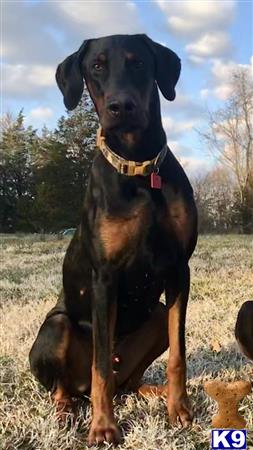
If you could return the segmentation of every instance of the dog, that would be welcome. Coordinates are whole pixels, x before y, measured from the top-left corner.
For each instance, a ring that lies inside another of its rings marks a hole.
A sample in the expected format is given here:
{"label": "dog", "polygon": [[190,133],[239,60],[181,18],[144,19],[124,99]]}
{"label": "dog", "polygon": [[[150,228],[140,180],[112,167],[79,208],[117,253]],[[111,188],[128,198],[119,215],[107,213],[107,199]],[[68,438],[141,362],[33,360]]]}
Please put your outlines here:
{"label": "dog", "polygon": [[[166,144],[166,135],[162,126],[158,88],[169,102],[175,99],[175,87],[180,75],[181,65],[179,57],[171,50],[155,42],[145,35],[117,35],[84,41],[79,50],[65,59],[57,68],[56,80],[64,98],[64,105],[71,111],[79,104],[84,88],[84,80],[97,112],[101,126],[97,141],[99,149],[95,155],[84,200],[81,222],[67,249],[63,265],[63,287],[56,305],[47,315],[30,352],[31,373],[51,392],[59,415],[72,409],[72,397],[91,392],[93,415],[88,438],[89,444],[106,442],[116,444],[122,439],[113,413],[113,395],[120,390],[133,390],[146,395],[150,393],[166,394],[169,419],[173,425],[179,419],[184,427],[192,422],[192,413],[186,389],[185,320],[189,291],[190,275],[188,263],[197,242],[197,214],[192,188],[184,171]],[[146,368],[169,347],[170,349],[168,363],[168,383],[164,386],[141,386],[141,378]],[[164,291],[166,299],[166,306],[159,300]]]}
{"label": "dog", "polygon": [[239,310],[236,321],[235,330],[235,336],[241,350],[249,359],[253,360],[253,300],[250,300],[243,303]]}

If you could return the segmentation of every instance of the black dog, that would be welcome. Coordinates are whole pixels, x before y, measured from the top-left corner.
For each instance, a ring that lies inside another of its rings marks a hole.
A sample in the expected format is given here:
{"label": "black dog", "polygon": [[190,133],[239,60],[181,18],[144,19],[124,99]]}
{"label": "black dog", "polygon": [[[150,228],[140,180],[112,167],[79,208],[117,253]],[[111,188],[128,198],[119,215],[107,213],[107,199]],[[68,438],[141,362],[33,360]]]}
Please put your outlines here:
{"label": "black dog", "polygon": [[253,360],[253,300],[247,301],[243,303],[238,313],[235,329],[235,336],[241,349],[246,356],[252,360]]}
{"label": "black dog", "polygon": [[[98,142],[100,149],[95,156],[85,197],[81,222],[68,248],[63,265],[63,289],[56,306],[49,313],[39,332],[30,354],[31,370],[43,385],[52,392],[59,411],[65,412],[71,405],[71,397],[91,391],[93,416],[88,443],[118,442],[120,437],[113,413],[112,398],[118,388],[138,390],[144,370],[171,345],[168,366],[168,383],[166,387],[168,412],[172,424],[179,418],[184,427],[191,422],[192,417],[186,391],[185,321],[190,279],[188,261],[196,245],[197,233],[197,217],[192,188],[182,168],[166,145],[166,137],[161,121],[158,87],[166,99],[172,101],[175,97],[175,88],[180,72],[180,61],[175,53],[143,35],[116,35],[84,42],[78,51],[71,55],[58,66],[56,80],[64,96],[64,103],[68,109],[75,109],[81,97],[85,80],[99,117],[102,129]],[[161,393],[163,388],[142,386],[139,391],[147,395],[149,391]],[[166,295],[166,307],[158,301],[164,290]]]}

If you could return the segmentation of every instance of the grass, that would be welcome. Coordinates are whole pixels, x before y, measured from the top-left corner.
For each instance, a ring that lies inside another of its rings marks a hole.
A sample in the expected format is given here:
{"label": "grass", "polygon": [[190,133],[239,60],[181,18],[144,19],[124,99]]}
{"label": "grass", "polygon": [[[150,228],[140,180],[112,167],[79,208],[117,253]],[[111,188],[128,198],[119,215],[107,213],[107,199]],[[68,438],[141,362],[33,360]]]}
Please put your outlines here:
{"label": "grass", "polygon": [[[117,419],[123,431],[124,443],[118,448],[124,450],[197,450],[210,448],[210,429],[211,417],[216,410],[216,404],[203,393],[203,382],[214,377],[230,381],[240,379],[252,380],[252,364],[240,352],[235,341],[233,332],[237,313],[241,304],[246,300],[253,299],[253,236],[207,236],[200,237],[197,249],[191,261],[192,283],[187,318],[187,329],[188,389],[195,413],[195,419],[191,430],[183,430],[179,427],[172,427],[168,424],[165,401],[152,397],[148,401],[139,399],[134,395],[129,395],[117,400],[115,407]],[[68,240],[58,240],[52,237],[43,238],[33,237],[11,237],[1,236],[0,271],[0,445],[0,449],[5,450],[23,449],[30,450],[85,450],[86,446],[86,438],[91,417],[90,406],[87,399],[80,408],[77,422],[70,427],[60,428],[55,420],[54,409],[46,392],[34,379],[29,372],[28,353],[39,327],[48,311],[54,304],[61,284],[61,266]],[[146,371],[145,378],[150,383],[164,382],[167,355],[165,354]],[[247,420],[249,430],[253,430],[253,393],[241,402],[240,409]],[[253,448],[253,435],[248,432],[248,448]]]}

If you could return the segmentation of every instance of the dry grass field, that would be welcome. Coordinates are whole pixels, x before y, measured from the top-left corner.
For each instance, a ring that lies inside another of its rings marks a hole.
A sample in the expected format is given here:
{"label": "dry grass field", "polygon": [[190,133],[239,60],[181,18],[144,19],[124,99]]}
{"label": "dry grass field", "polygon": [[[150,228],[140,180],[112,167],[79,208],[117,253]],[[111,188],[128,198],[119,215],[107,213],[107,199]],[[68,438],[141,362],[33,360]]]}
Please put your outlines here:
{"label": "dry grass field", "polygon": [[[196,414],[192,430],[183,430],[179,427],[172,428],[168,423],[165,402],[156,398],[139,399],[134,395],[125,396],[115,402],[116,416],[124,435],[124,443],[118,448],[124,450],[197,450],[210,448],[210,420],[216,409],[214,402],[203,393],[203,382],[214,377],[227,380],[246,379],[253,379],[253,366],[240,352],[235,341],[233,333],[237,312],[240,306],[244,301],[253,297],[253,236],[208,236],[200,237],[197,249],[191,261],[192,280],[191,293],[187,317],[188,391]],[[71,427],[60,428],[55,420],[53,407],[48,394],[30,375],[28,363],[28,353],[40,325],[46,313],[54,304],[61,282],[61,265],[68,240],[58,240],[48,237],[43,240],[35,237],[11,237],[1,236],[0,273],[0,449],[5,450],[23,449],[30,450],[81,450],[86,448],[86,437],[91,415],[89,403],[86,398],[80,406],[78,419]],[[152,383],[165,381],[166,357],[165,353],[145,374],[145,379]],[[240,407],[248,422],[248,429],[253,430],[253,393],[243,401]],[[248,432],[248,448],[253,448],[253,436]]]}

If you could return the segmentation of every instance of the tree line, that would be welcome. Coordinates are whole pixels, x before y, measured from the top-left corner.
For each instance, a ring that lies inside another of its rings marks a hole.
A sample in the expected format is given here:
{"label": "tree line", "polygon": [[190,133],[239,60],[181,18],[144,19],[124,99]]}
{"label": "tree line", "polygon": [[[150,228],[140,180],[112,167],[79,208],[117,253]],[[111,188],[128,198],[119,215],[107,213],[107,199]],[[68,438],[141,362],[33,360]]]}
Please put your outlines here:
{"label": "tree line", "polygon": [[[94,155],[98,118],[86,91],[79,105],[73,112],[69,112],[58,120],[56,127],[53,131],[44,127],[40,134],[32,126],[25,126],[25,119],[22,109],[16,118],[7,113],[1,120],[0,157],[0,233],[27,232],[58,232],[66,228],[74,227],[79,223],[84,195],[89,171]],[[208,114],[206,127],[198,132],[205,147],[209,149],[217,160],[216,164],[209,172],[192,179],[199,215],[199,228],[201,232],[225,232],[253,233],[253,152],[252,148],[253,126],[253,90],[252,81],[245,70],[241,70],[233,75],[232,84],[233,88],[231,96],[222,108]]]}
{"label": "tree line", "polygon": [[63,229],[76,226],[80,219],[83,198],[95,148],[95,136],[98,125],[97,116],[86,92],[79,105],[74,112],[60,118],[55,129],[51,131],[44,127],[40,135],[30,126],[26,127],[22,110],[15,119],[8,114],[3,118],[1,123],[0,162],[0,232],[4,233],[17,232],[58,232]]}
{"label": "tree line", "polygon": [[205,128],[199,132],[204,148],[208,149],[216,161],[215,167],[207,174],[194,180],[195,193],[199,211],[199,220],[200,231],[207,231],[253,233],[253,85],[252,74],[246,69],[242,67],[231,74],[231,95],[222,107],[214,111],[207,111],[207,123]]}

